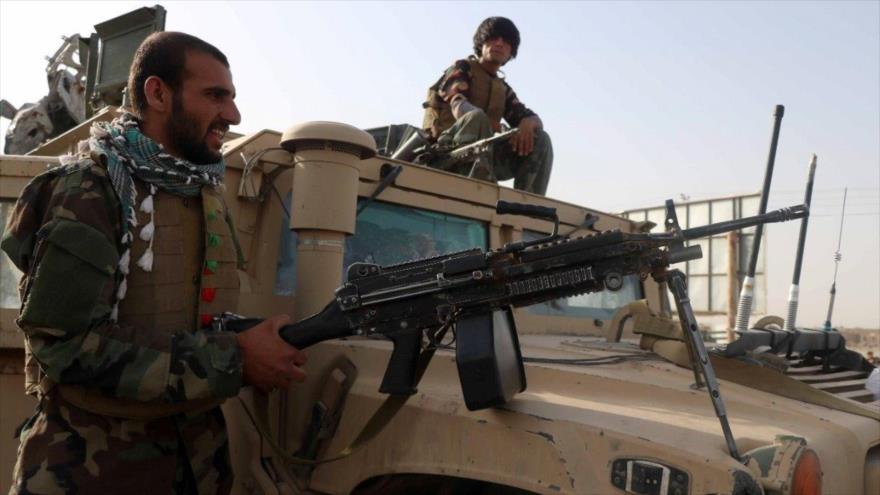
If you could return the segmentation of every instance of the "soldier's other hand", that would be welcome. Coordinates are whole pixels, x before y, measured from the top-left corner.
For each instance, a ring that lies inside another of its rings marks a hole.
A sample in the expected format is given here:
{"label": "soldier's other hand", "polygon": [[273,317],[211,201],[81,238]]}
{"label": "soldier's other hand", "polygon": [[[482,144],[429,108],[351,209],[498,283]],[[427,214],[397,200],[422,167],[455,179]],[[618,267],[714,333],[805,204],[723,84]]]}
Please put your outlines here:
{"label": "soldier's other hand", "polygon": [[531,153],[534,147],[535,132],[538,127],[538,122],[532,118],[523,118],[520,122],[518,126],[519,131],[510,138],[510,141],[513,151],[520,156],[525,156]]}
{"label": "soldier's other hand", "polygon": [[307,373],[300,367],[306,363],[306,355],[301,351],[285,342],[279,335],[279,329],[291,321],[288,315],[275,315],[252,327],[247,330],[237,334],[237,340],[241,349],[244,384],[251,385],[266,393],[274,388],[288,388],[293,381],[300,382],[304,381]]}

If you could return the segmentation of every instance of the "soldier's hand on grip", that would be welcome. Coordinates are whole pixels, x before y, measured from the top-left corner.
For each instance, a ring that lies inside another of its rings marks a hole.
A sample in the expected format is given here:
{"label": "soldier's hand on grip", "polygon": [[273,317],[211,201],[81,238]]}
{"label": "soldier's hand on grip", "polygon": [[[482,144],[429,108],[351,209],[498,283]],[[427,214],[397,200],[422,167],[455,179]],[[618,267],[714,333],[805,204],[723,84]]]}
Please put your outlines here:
{"label": "soldier's hand on grip", "polygon": [[300,382],[304,381],[307,373],[300,367],[306,363],[306,355],[298,349],[287,344],[279,335],[279,329],[290,322],[290,318],[286,315],[275,315],[252,327],[236,335],[238,340],[242,355],[243,376],[245,384],[254,386],[265,393],[275,388],[288,388],[293,381]]}

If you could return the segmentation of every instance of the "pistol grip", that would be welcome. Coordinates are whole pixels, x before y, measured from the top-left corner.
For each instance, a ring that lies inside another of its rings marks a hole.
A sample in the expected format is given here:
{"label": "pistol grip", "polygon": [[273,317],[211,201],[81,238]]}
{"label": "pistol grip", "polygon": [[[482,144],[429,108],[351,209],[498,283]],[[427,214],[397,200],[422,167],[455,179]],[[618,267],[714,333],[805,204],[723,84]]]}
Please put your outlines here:
{"label": "pistol grip", "polygon": [[393,341],[394,347],[386,370],[379,391],[392,395],[411,395],[416,393],[415,378],[416,370],[421,349],[422,332],[418,330],[411,330],[386,335]]}

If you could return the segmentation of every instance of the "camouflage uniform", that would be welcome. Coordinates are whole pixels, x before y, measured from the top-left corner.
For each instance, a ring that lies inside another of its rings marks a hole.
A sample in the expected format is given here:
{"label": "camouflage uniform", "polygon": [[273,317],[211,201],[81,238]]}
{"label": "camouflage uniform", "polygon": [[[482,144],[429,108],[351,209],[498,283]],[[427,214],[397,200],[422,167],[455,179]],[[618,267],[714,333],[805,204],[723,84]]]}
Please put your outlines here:
{"label": "camouflage uniform", "polygon": [[[232,483],[226,429],[218,401],[237,394],[242,384],[241,357],[234,333],[196,330],[196,314],[188,327],[170,331],[137,325],[137,319],[120,314],[118,324],[108,318],[117,293],[114,275],[119,257],[121,218],[118,200],[100,156],[92,154],[75,164],[53,169],[35,178],[25,189],[16,204],[1,245],[17,267],[25,273],[21,284],[22,310],[18,323],[25,334],[31,369],[38,364],[44,376],[42,385],[30,381],[27,390],[40,398],[37,412],[19,428],[20,447],[10,493],[228,493]],[[142,407],[184,405],[178,413],[148,420],[130,419],[99,414],[75,405],[61,395],[65,386],[80,387],[89,393]],[[192,404],[204,404],[201,408],[188,407]]]}
{"label": "camouflage uniform", "polygon": [[[423,105],[426,111],[423,127],[441,144],[457,147],[491,136],[495,132],[500,132],[502,118],[512,127],[517,127],[522,119],[538,115],[523,104],[505,80],[489,73],[479,65],[475,57],[456,61],[429,90],[427,100]],[[514,188],[542,194],[546,192],[553,161],[552,143],[549,136],[542,128],[535,131],[534,148],[529,155],[519,157],[508,143],[496,147],[492,158],[494,178],[498,180],[514,179]],[[458,94],[464,95],[477,109],[466,113],[457,119],[452,114],[449,101]],[[470,166],[454,172],[466,173]]]}

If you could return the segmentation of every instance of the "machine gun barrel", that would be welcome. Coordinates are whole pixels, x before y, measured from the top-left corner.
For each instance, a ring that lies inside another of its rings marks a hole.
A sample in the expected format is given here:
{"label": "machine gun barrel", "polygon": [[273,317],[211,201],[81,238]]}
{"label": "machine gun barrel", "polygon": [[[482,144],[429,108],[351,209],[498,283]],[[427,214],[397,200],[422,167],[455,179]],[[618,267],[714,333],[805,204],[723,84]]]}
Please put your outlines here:
{"label": "machine gun barrel", "polygon": [[451,158],[457,159],[465,157],[473,153],[480,152],[481,149],[494,142],[507,139],[514,134],[518,132],[518,128],[513,128],[503,132],[454,149],[448,153]]}
{"label": "machine gun barrel", "polygon": [[805,204],[783,208],[754,216],[748,217],[682,230],[682,235],[686,240],[706,237],[741,229],[771,223],[783,222],[806,217],[809,215],[809,209]]}

